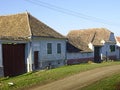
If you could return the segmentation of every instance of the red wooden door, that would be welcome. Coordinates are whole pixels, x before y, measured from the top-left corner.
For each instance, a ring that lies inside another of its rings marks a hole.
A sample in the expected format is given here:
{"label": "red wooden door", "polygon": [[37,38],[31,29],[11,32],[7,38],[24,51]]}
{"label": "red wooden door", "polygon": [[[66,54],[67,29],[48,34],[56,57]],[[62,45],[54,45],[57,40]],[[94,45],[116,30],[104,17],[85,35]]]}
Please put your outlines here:
{"label": "red wooden door", "polygon": [[1,45],[3,46],[2,50],[3,48],[3,60],[4,72],[4,76],[15,76],[21,74],[25,72],[25,44],[5,44]]}

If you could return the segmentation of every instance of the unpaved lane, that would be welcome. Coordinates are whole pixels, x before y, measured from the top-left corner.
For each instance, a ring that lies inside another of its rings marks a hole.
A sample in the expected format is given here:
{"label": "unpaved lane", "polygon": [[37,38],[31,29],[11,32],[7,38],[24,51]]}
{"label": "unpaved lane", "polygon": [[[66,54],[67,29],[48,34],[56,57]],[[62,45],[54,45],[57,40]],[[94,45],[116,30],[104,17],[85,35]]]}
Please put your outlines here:
{"label": "unpaved lane", "polygon": [[95,69],[84,72],[68,77],[64,79],[53,82],[52,83],[41,86],[35,87],[28,90],[77,90],[92,83],[101,79],[102,78],[106,77],[115,73],[116,73],[120,72],[120,65],[115,65],[113,66],[109,66]]}

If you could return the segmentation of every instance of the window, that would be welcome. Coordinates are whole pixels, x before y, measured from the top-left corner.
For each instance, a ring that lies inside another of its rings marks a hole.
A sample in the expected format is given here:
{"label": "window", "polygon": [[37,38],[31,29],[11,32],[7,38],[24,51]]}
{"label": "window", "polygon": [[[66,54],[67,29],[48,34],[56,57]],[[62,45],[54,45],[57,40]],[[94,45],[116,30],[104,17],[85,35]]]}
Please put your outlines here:
{"label": "window", "polygon": [[110,45],[110,50],[111,52],[115,52],[115,45]]}
{"label": "window", "polygon": [[52,54],[52,43],[47,43],[47,54]]}
{"label": "window", "polygon": [[61,44],[59,42],[57,45],[57,53],[60,54],[61,54]]}

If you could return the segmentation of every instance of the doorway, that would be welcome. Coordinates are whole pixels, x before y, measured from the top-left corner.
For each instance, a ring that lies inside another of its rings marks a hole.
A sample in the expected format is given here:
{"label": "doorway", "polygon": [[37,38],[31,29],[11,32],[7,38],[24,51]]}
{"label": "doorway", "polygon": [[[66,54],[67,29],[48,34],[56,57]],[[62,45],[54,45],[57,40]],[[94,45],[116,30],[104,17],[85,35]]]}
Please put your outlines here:
{"label": "doorway", "polygon": [[97,46],[98,47],[94,47],[94,62],[96,63],[100,63],[101,61],[100,51],[101,47]]}
{"label": "doorway", "polygon": [[35,69],[38,69],[39,67],[39,61],[38,63],[39,57],[39,51],[34,51],[34,61]]}

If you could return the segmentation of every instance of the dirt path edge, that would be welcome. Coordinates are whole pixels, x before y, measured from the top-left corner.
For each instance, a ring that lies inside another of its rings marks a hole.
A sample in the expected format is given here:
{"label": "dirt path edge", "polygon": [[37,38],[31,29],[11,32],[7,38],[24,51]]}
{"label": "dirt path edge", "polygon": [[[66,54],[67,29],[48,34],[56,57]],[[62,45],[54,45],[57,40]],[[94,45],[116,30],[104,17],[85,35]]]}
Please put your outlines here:
{"label": "dirt path edge", "polygon": [[80,74],[76,74],[69,77],[64,78],[64,79],[53,82],[42,86],[33,87],[30,89],[28,90],[77,90],[88,85],[93,83],[101,79],[111,75],[115,73],[116,73],[120,72],[120,65],[112,65],[114,66],[110,66],[98,68],[91,70],[79,73]]}

